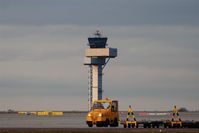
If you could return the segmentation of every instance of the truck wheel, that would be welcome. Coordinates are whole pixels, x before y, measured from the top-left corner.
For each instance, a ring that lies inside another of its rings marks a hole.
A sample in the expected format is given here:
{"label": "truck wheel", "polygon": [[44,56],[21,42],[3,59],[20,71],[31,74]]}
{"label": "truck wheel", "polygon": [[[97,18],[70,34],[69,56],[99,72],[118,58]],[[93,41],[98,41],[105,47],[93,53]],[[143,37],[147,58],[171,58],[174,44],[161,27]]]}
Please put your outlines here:
{"label": "truck wheel", "polygon": [[88,127],[93,127],[93,124],[88,124]]}
{"label": "truck wheel", "polygon": [[114,120],[114,126],[117,127],[118,127],[118,121],[116,117]]}
{"label": "truck wheel", "polygon": [[124,124],[124,128],[128,127],[126,126],[128,125]]}
{"label": "truck wheel", "polygon": [[118,127],[118,122],[116,117],[113,122],[113,120],[111,120],[110,124],[111,122],[110,127]]}
{"label": "truck wheel", "polygon": [[97,122],[96,125],[98,127],[102,127],[104,125],[100,122]]}
{"label": "truck wheel", "polygon": [[104,124],[104,127],[108,127],[109,123],[109,120],[107,118]]}
{"label": "truck wheel", "polygon": [[88,128],[89,127],[93,127],[93,123],[91,121],[87,121]]}

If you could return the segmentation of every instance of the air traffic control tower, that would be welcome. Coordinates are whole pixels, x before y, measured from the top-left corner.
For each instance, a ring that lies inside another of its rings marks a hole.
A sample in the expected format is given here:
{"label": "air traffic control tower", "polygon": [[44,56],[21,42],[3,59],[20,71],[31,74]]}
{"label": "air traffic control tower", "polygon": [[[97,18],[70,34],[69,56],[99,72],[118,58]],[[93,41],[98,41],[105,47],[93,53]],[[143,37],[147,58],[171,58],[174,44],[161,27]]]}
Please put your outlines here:
{"label": "air traffic control tower", "polygon": [[84,65],[88,65],[89,66],[89,70],[88,75],[89,73],[88,80],[89,80],[88,83],[88,107],[90,111],[93,101],[102,99],[103,98],[102,93],[103,92],[102,87],[102,72],[106,65],[110,59],[111,58],[115,58],[117,55],[117,49],[115,48],[109,48],[105,46],[109,45],[107,43],[107,37],[102,37],[101,33],[97,30],[96,33],[93,34],[93,36],[88,38],[88,46],[91,48],[87,48],[85,52],[85,56],[86,56],[84,63]]}

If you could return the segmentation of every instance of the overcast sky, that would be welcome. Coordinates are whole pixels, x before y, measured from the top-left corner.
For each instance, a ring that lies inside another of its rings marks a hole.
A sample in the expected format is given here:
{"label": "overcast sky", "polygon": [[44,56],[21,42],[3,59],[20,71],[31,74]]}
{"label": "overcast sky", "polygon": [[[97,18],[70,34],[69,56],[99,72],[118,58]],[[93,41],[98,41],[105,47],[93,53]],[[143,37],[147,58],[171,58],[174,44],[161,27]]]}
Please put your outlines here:
{"label": "overcast sky", "polygon": [[118,57],[111,60],[104,70],[103,85],[103,96],[119,100],[120,110],[126,110],[129,104],[136,110],[170,110],[175,103],[179,107],[186,107],[191,110],[199,110],[199,4],[199,0],[110,0],[7,0],[0,0],[0,110],[14,109],[17,110],[87,110],[88,88],[88,79],[87,66],[83,65],[85,47],[87,49],[87,37],[98,29],[108,37],[108,46],[118,48]]}

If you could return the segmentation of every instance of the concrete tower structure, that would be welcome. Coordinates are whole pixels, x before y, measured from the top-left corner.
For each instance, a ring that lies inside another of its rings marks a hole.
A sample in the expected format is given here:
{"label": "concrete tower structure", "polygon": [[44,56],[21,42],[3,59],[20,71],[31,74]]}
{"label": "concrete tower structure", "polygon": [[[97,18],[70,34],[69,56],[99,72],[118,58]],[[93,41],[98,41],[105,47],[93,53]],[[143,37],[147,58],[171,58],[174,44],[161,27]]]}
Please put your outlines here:
{"label": "concrete tower structure", "polygon": [[93,34],[93,37],[89,37],[88,40],[88,46],[91,48],[86,49],[85,53],[86,59],[85,57],[84,65],[88,65],[89,67],[89,73],[88,80],[89,78],[88,85],[88,107],[90,111],[93,101],[102,99],[103,98],[102,93],[103,92],[102,87],[102,73],[103,69],[111,58],[115,58],[117,55],[117,49],[115,48],[109,48],[105,46],[109,45],[107,43],[107,37],[102,37],[101,33],[99,31],[95,31],[97,32]]}

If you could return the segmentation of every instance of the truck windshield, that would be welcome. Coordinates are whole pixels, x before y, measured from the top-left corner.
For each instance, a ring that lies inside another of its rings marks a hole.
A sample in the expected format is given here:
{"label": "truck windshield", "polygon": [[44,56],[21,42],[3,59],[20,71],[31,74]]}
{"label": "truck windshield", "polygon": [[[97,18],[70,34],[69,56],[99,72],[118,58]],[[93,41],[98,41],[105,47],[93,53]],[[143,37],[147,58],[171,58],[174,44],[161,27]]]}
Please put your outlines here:
{"label": "truck windshield", "polygon": [[93,106],[93,109],[108,109],[110,107],[110,103],[108,102],[95,102]]}

